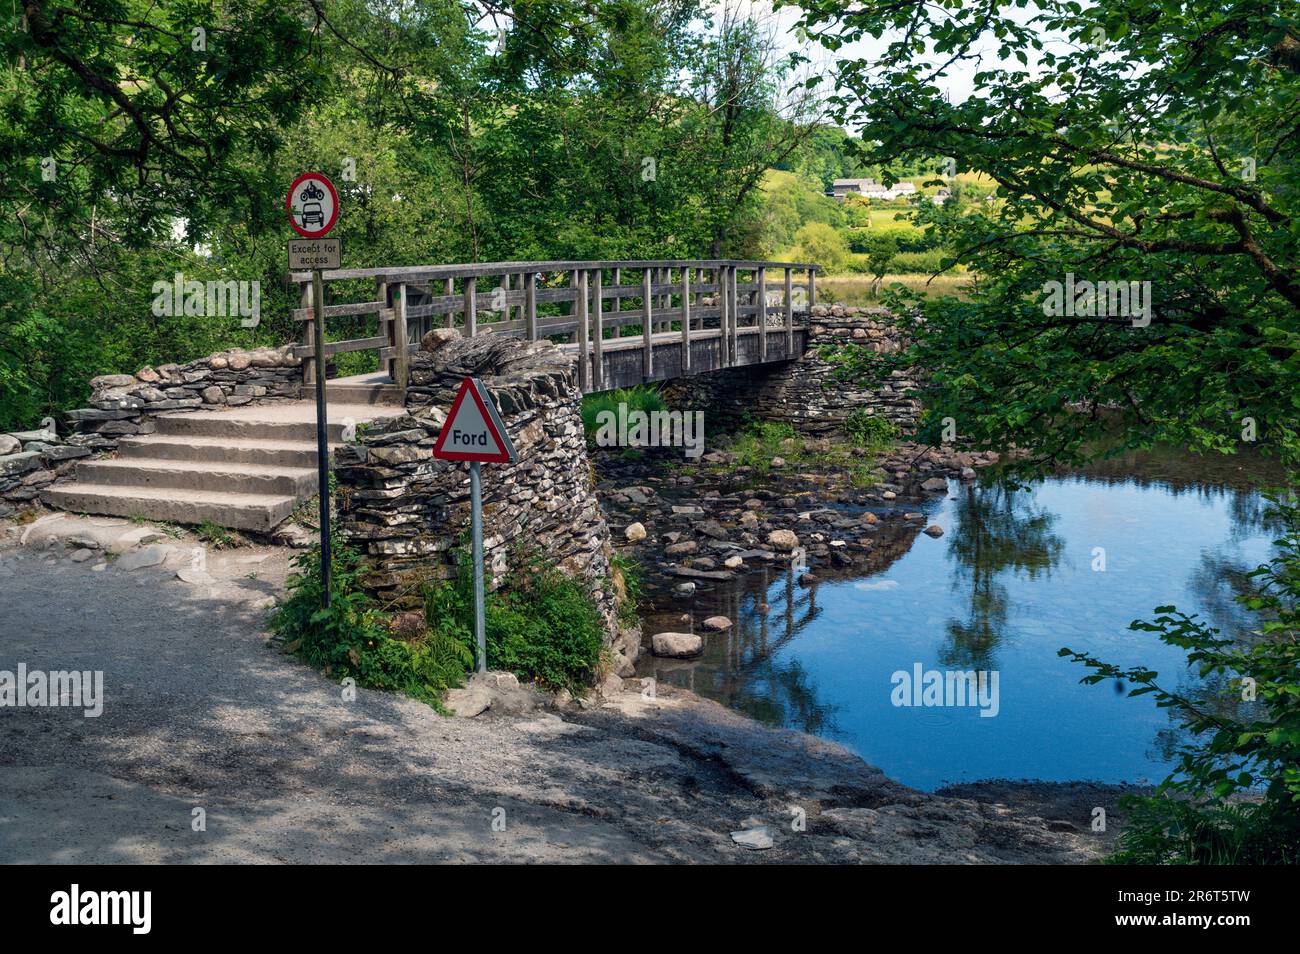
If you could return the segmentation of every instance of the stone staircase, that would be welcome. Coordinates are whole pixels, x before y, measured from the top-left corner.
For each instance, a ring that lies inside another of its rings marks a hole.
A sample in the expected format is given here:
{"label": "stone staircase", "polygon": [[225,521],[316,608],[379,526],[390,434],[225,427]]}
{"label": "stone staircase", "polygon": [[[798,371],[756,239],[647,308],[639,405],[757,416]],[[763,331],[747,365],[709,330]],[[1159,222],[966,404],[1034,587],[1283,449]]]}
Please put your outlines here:
{"label": "stone staircase", "polygon": [[[116,515],[185,524],[209,522],[231,529],[270,532],[318,489],[314,401],[300,401],[158,415],[155,433],[122,438],[115,458],[83,461],[78,465],[74,482],[51,485],[41,496],[48,506],[76,513]],[[403,413],[400,391],[364,380],[346,379],[329,387],[328,438],[332,449],[341,442],[345,420],[360,423]]]}

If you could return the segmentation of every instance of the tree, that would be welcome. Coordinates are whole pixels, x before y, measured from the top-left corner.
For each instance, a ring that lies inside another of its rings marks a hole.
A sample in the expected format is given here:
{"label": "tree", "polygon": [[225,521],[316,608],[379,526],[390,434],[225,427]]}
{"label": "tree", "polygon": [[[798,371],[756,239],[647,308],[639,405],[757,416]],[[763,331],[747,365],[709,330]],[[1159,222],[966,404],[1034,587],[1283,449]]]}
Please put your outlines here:
{"label": "tree", "polygon": [[[1269,447],[1295,459],[1300,385],[1300,132],[1300,40],[1295,2],[1182,0],[1102,0],[1083,9],[1066,0],[999,3],[936,6],[870,3],[846,9],[838,0],[800,0],[804,28],[833,50],[868,36],[894,36],[879,58],[844,57],[838,62],[837,118],[874,144],[867,159],[882,164],[951,158],[956,170],[982,173],[997,184],[996,203],[935,220],[938,233],[981,278],[974,300],[928,302],[914,327],[918,345],[910,357],[931,372],[928,401],[934,425],[951,415],[963,436],[985,446],[1019,445],[1034,452],[1016,465],[1028,471],[1085,458],[1108,436],[1113,450],[1165,441],[1198,449],[1230,450],[1252,429]],[[952,103],[941,86],[946,69],[960,62],[975,68],[972,94]],[[984,66],[985,46],[996,50],[1004,65]],[[1067,305],[1057,290],[1069,286],[1081,293]],[[1130,292],[1140,300],[1125,307],[1118,293]]]}

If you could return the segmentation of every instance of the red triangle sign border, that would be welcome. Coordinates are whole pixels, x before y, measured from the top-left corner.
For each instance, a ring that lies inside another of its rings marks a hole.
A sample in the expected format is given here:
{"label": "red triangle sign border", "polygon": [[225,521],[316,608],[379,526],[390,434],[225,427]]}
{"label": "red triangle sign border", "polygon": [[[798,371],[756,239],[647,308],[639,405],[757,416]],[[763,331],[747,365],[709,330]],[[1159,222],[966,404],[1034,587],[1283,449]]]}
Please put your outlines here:
{"label": "red triangle sign border", "polygon": [[[463,380],[442,427],[432,452],[435,458],[456,461],[475,461],[487,463],[510,463],[512,459],[509,443],[498,430],[496,423],[496,415],[487,408],[472,376],[466,376]],[[444,446],[467,394],[471,395],[496,448],[496,452],[459,451],[445,450]]]}

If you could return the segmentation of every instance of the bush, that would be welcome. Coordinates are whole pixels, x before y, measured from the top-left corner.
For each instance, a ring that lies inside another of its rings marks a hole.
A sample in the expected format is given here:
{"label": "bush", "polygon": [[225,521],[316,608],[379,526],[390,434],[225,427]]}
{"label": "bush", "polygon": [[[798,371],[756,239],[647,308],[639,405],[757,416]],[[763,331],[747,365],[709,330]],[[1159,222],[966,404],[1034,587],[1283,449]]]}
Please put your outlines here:
{"label": "bush", "polygon": [[644,385],[623,388],[586,395],[582,400],[581,413],[585,435],[589,444],[594,444],[596,434],[602,412],[610,412],[617,416],[620,404],[626,404],[628,412],[637,411],[649,413],[669,410],[656,387]]}
{"label": "bush", "polygon": [[882,416],[869,414],[865,409],[859,408],[852,411],[845,421],[844,430],[850,441],[854,446],[866,448],[879,448],[887,446],[899,437],[899,429],[892,421]]}
{"label": "bush", "polygon": [[372,598],[360,588],[359,577],[364,568],[358,551],[342,545],[332,552],[331,606],[321,609],[320,550],[316,545],[294,560],[298,572],[289,578],[289,596],[269,620],[271,629],[286,641],[285,648],[313,666],[320,666],[332,678],[352,677],[362,686],[401,692],[440,708],[441,695],[445,689],[459,685],[466,670],[473,664],[473,655],[464,633],[450,626],[439,616],[439,627],[395,638],[389,622]]}
{"label": "bush", "polygon": [[[541,553],[520,548],[511,553],[511,566],[497,591],[488,593],[485,608],[485,636],[489,668],[508,670],[550,688],[579,691],[592,683],[600,665],[606,628],[588,583],[571,578],[547,563]],[[472,562],[462,550],[455,579],[440,583],[426,592],[426,617],[446,636],[472,647],[473,615]]]}
{"label": "bush", "polygon": [[618,620],[625,625],[631,625],[638,621],[638,609],[643,596],[642,571],[639,562],[620,553],[614,553],[610,563],[616,591],[621,592],[618,607]]}
{"label": "bush", "polygon": [[811,222],[798,229],[795,236],[796,245],[793,254],[799,261],[819,263],[826,272],[834,272],[846,267],[849,261],[849,248],[843,234],[831,225],[820,222]]}
{"label": "bush", "polygon": [[938,250],[933,250],[922,252],[900,252],[893,257],[890,268],[891,273],[899,274],[912,273],[937,273],[943,270],[943,263],[945,259],[951,257],[949,253]]}
{"label": "bush", "polygon": [[1250,574],[1258,581],[1258,592],[1238,600],[1261,617],[1261,628],[1247,645],[1219,637],[1219,631],[1169,606],[1156,607],[1157,619],[1130,623],[1132,631],[1155,633],[1162,642],[1185,649],[1202,677],[1228,679],[1230,688],[1215,699],[1195,699],[1156,683],[1159,673],[1139,667],[1126,670],[1063,647],[1059,653],[1096,670],[1081,681],[1092,684],[1107,680],[1134,684],[1128,695],[1154,694],[1158,706],[1173,710],[1194,740],[1180,749],[1178,766],[1150,797],[1127,797],[1122,804],[1131,812],[1111,862],[1135,864],[1292,864],[1300,862],[1300,598],[1300,515],[1293,502],[1273,502],[1287,529],[1275,558]]}

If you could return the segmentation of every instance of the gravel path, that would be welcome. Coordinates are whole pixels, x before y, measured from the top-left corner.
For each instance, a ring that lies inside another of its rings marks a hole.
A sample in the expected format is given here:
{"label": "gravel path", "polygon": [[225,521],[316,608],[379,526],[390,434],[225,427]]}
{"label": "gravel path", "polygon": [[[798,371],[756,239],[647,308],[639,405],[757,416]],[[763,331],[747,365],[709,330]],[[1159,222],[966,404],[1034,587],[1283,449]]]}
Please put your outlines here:
{"label": "gravel path", "polygon": [[[264,548],[209,555],[210,580],[181,582],[170,564],[134,569],[95,557],[74,563],[70,548],[18,546],[12,532],[0,536],[0,670],[104,670],[105,704],[98,719],[69,708],[0,708],[0,862],[681,862],[1080,862],[1094,858],[1100,846],[1087,833],[1087,817],[1047,820],[1014,812],[1003,803],[928,796],[895,784],[834,743],[766,728],[688,693],[648,699],[633,691],[587,705],[452,720],[406,698],[362,690],[348,703],[339,686],[266,644],[264,610],[251,608],[280,590],[290,553]],[[734,844],[729,832],[766,825],[775,847],[753,852]],[[206,832],[191,829],[196,807],[206,812]]]}

